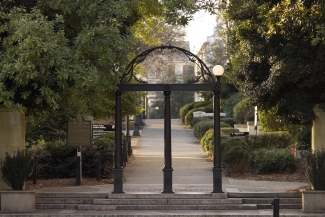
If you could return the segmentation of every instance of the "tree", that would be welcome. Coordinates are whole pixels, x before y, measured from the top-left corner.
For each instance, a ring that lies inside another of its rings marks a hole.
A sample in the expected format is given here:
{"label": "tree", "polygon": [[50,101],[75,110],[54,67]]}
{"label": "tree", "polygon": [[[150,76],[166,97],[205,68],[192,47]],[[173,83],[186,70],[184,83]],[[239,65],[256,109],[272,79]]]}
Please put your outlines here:
{"label": "tree", "polygon": [[231,57],[232,69],[240,83],[240,87],[262,111],[277,107],[276,114],[280,121],[295,124],[309,124],[315,117],[313,110],[314,105],[325,101],[325,47],[324,40],[320,37],[323,33],[321,25],[325,20],[325,3],[320,0],[300,1],[279,0],[255,1],[249,0],[245,1],[231,0],[227,10],[227,20],[233,24],[228,33],[229,38],[228,49]]}
{"label": "tree", "polygon": [[[37,108],[42,109],[48,108],[57,109],[61,106],[58,102],[66,88],[75,88],[82,92],[92,90],[93,94],[100,95],[104,92],[114,91],[119,80],[119,72],[114,69],[119,68],[121,72],[136,52],[137,45],[136,34],[130,29],[138,22],[163,17],[171,23],[186,24],[194,12],[202,8],[212,12],[215,6],[212,1],[202,4],[201,0],[189,2],[184,0],[158,1],[146,0],[98,0],[90,2],[86,0],[76,1],[34,0],[5,0],[0,5],[1,38],[0,43],[1,50],[0,81],[0,103],[12,108],[19,109],[23,106],[28,107],[30,111]],[[184,16],[179,19],[180,8]],[[175,11],[174,5],[178,5]]]}

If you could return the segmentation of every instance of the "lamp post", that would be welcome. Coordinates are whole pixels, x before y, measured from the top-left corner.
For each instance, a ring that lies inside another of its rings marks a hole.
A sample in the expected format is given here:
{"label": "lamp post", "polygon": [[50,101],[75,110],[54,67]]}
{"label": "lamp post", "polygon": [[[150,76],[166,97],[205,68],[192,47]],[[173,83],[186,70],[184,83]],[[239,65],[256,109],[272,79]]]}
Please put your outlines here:
{"label": "lamp post", "polygon": [[148,100],[148,104],[147,105],[148,107],[147,118],[150,119],[150,114],[151,104],[151,100]]}
{"label": "lamp post", "polygon": [[223,193],[222,188],[222,169],[221,162],[220,131],[220,93],[221,85],[220,78],[223,74],[224,73],[224,69],[221,65],[217,65],[213,67],[213,73],[216,77],[216,84],[215,88],[213,92],[214,97],[213,98],[214,121],[214,150],[213,169],[212,167],[213,175],[213,189],[212,193]]}

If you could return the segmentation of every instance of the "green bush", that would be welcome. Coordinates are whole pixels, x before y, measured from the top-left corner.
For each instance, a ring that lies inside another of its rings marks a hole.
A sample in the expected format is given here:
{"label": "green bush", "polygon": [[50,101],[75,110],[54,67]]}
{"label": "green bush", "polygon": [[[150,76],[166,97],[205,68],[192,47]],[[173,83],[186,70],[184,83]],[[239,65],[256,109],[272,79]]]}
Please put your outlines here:
{"label": "green bush", "polygon": [[201,139],[208,130],[214,127],[214,125],[213,120],[209,119],[208,120],[204,120],[194,125],[194,136],[199,139]]}
{"label": "green bush", "polygon": [[212,105],[212,101],[198,101],[200,102],[195,102],[193,106],[193,108],[198,108],[205,107],[209,105],[213,106]]}
{"label": "green bush", "polygon": [[267,133],[256,135],[252,135],[248,136],[248,145],[249,143],[251,149],[255,149],[264,148],[268,149],[273,148],[278,148],[282,149],[287,148],[292,146],[293,141],[291,135],[287,132],[273,132],[271,133]]}
{"label": "green bush", "polygon": [[207,116],[204,116],[206,117],[193,117],[192,121],[192,125],[193,127],[198,123],[202,121],[211,120],[213,120],[213,117],[209,116],[211,117]]}
{"label": "green bush", "polygon": [[221,136],[228,136],[231,134],[229,133],[235,132],[239,132],[239,129],[237,129],[230,127],[221,127],[220,132]]}
{"label": "green bush", "polygon": [[245,141],[243,140],[233,140],[233,143],[228,145],[224,146],[221,153],[222,157],[222,163],[223,167],[227,169],[229,173],[241,173],[245,172],[248,168],[250,160],[250,154],[249,147]]}
{"label": "green bush", "polygon": [[296,147],[297,149],[301,150],[305,150],[310,149],[311,145],[311,126],[305,125],[303,125],[299,127],[297,131],[298,131],[295,139],[297,144]]}
{"label": "green bush", "polygon": [[234,106],[233,112],[233,116],[235,120],[236,123],[242,124],[246,124],[248,120],[249,121],[254,121],[254,106],[252,106],[249,98],[245,98]]}
{"label": "green bush", "polygon": [[192,128],[193,127],[192,124],[192,120],[194,115],[193,112],[200,111],[204,110],[201,108],[194,108],[196,109],[192,109],[189,111],[188,112],[185,117],[185,123],[184,121],[185,125],[186,125]]}
{"label": "green bush", "polygon": [[[94,140],[91,146],[87,147],[84,149],[82,154],[83,158],[83,175],[89,177],[95,177],[96,175],[96,165],[95,163],[96,159],[96,155],[99,154],[101,155],[101,167],[100,169],[102,178],[107,178],[112,175],[113,169],[115,162],[114,163],[115,143],[115,134],[114,132],[111,132],[104,134],[94,139]],[[126,142],[126,139],[123,135],[122,140]]]}
{"label": "green bush", "polygon": [[213,149],[213,144],[214,134],[213,129],[211,129],[207,131],[206,132],[200,141],[200,143],[202,150],[208,154],[209,155],[213,155],[214,147]]}
{"label": "green bush", "polygon": [[62,140],[47,142],[43,145],[39,147],[33,147],[33,153],[38,159],[38,178],[46,178],[44,179],[53,178],[67,178],[75,176],[75,169],[76,165],[75,160],[77,152],[76,148],[69,146]]}
{"label": "green bush", "polygon": [[[34,148],[34,153],[38,158],[39,162],[38,171],[38,178],[64,178],[75,177],[75,168],[76,164],[75,162],[77,151],[75,147],[68,146],[65,142],[61,141],[56,141],[52,142],[48,142],[41,147]],[[101,155],[101,178],[107,178],[111,175],[114,164],[115,136],[114,132],[110,132],[93,139],[93,142],[91,146],[85,147],[82,148],[82,171],[84,176],[89,177],[95,177],[95,173],[97,154]],[[126,140],[124,135],[122,140]]]}
{"label": "green bush", "polygon": [[31,173],[33,169],[32,154],[27,150],[17,150],[17,152],[12,155],[12,156],[7,153],[5,159],[2,163],[1,167],[2,177],[5,183],[9,186],[14,190],[23,190],[24,184],[28,177]]}
{"label": "green bush", "polygon": [[232,96],[225,100],[224,106],[224,110],[226,113],[227,117],[228,117],[232,118],[233,116],[233,112],[234,106],[238,103],[243,99],[244,99],[244,95],[240,92],[237,93],[232,95]]}
{"label": "green bush", "polygon": [[221,117],[221,122],[223,122],[231,126],[232,127],[234,127],[235,122],[233,118],[225,118]]}
{"label": "green bush", "polygon": [[204,107],[199,107],[191,109],[193,110],[188,111],[188,112],[185,117],[185,125],[187,125],[192,128],[193,127],[192,123],[193,123],[192,121],[194,116],[193,112],[200,111],[202,111],[208,113],[212,113],[213,111],[212,105],[208,105]]}
{"label": "green bush", "polygon": [[196,103],[188,103],[190,104],[186,104],[180,108],[179,112],[181,120],[182,120],[182,123],[185,123],[185,117],[189,110],[193,109],[193,105]]}
{"label": "green bush", "polygon": [[296,160],[294,156],[291,151],[292,150],[286,149],[277,149],[279,148],[266,149],[262,148],[264,149],[257,149],[253,151],[252,150],[251,157],[251,164],[250,162],[251,167],[259,173],[263,174],[268,173],[282,173],[286,171],[293,172],[296,168]]}
{"label": "green bush", "polygon": [[320,151],[315,151],[315,153],[311,153],[310,151],[305,151],[304,155],[305,163],[305,168],[306,174],[309,180],[309,181],[315,190],[320,190],[324,191],[325,189],[325,150],[323,149]]}

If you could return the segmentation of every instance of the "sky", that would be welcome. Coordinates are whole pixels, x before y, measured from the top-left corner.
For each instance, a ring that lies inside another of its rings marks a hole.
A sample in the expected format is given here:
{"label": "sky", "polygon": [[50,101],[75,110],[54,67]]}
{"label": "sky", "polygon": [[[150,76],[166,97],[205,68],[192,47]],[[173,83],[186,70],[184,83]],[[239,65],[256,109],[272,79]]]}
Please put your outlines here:
{"label": "sky", "polygon": [[212,35],[214,30],[215,25],[216,27],[215,15],[209,15],[209,13],[202,11],[200,11],[194,15],[194,19],[193,20],[189,22],[189,24],[186,28],[186,34],[185,41],[189,41],[190,43],[190,48],[192,53],[196,54],[200,49],[203,43],[207,41],[207,37]]}

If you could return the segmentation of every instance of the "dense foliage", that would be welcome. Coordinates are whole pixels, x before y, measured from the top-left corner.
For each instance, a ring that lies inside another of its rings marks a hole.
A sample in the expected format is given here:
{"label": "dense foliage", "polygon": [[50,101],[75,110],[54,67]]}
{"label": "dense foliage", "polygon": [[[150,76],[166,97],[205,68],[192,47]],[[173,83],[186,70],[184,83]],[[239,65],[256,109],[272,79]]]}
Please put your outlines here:
{"label": "dense foliage", "polygon": [[296,160],[294,156],[291,151],[292,150],[287,149],[283,149],[274,148],[270,149],[257,149],[252,151],[250,160],[252,169],[256,170],[259,173],[276,173],[291,172],[295,170],[297,165],[296,164]]}
{"label": "dense foliage", "polygon": [[[231,137],[229,136],[230,132],[238,132],[238,129],[230,128],[221,128],[221,141],[220,145],[221,147],[222,165],[229,171],[227,172],[236,173],[245,172],[251,166],[252,169],[259,173],[271,173],[275,172],[279,173],[287,171],[294,171],[296,167],[296,161],[290,149],[292,143],[292,139],[289,134],[285,132],[261,134],[262,135]],[[214,155],[214,146],[213,141],[214,137],[212,128],[205,133],[200,142],[202,149],[209,155]]]}
{"label": "dense foliage", "polygon": [[[44,142],[40,142],[37,146],[33,146],[32,150],[33,154],[37,157],[38,161],[38,178],[66,178],[75,177],[76,160],[77,150],[75,147],[68,146],[64,140],[55,140],[57,141]],[[82,151],[82,168],[83,176],[88,177],[95,177],[96,166],[97,160],[97,154],[101,154],[101,178],[111,178],[113,166],[114,166],[115,134],[113,133],[107,133],[93,139],[93,142],[91,146],[83,147],[81,153]],[[124,142],[126,139],[124,136],[123,138]]]}
{"label": "dense foliage", "polygon": [[289,123],[310,123],[315,117],[312,109],[315,104],[325,102],[325,45],[324,40],[325,5],[323,1],[315,0],[305,1],[299,0],[295,1],[283,0],[249,1],[231,0],[228,6],[226,15],[228,22],[232,22],[232,28],[228,30],[229,42],[229,53],[231,57],[232,70],[240,82],[240,87],[246,94],[250,96],[254,104],[261,110],[268,110],[275,107],[275,111],[279,121],[285,121]]}

